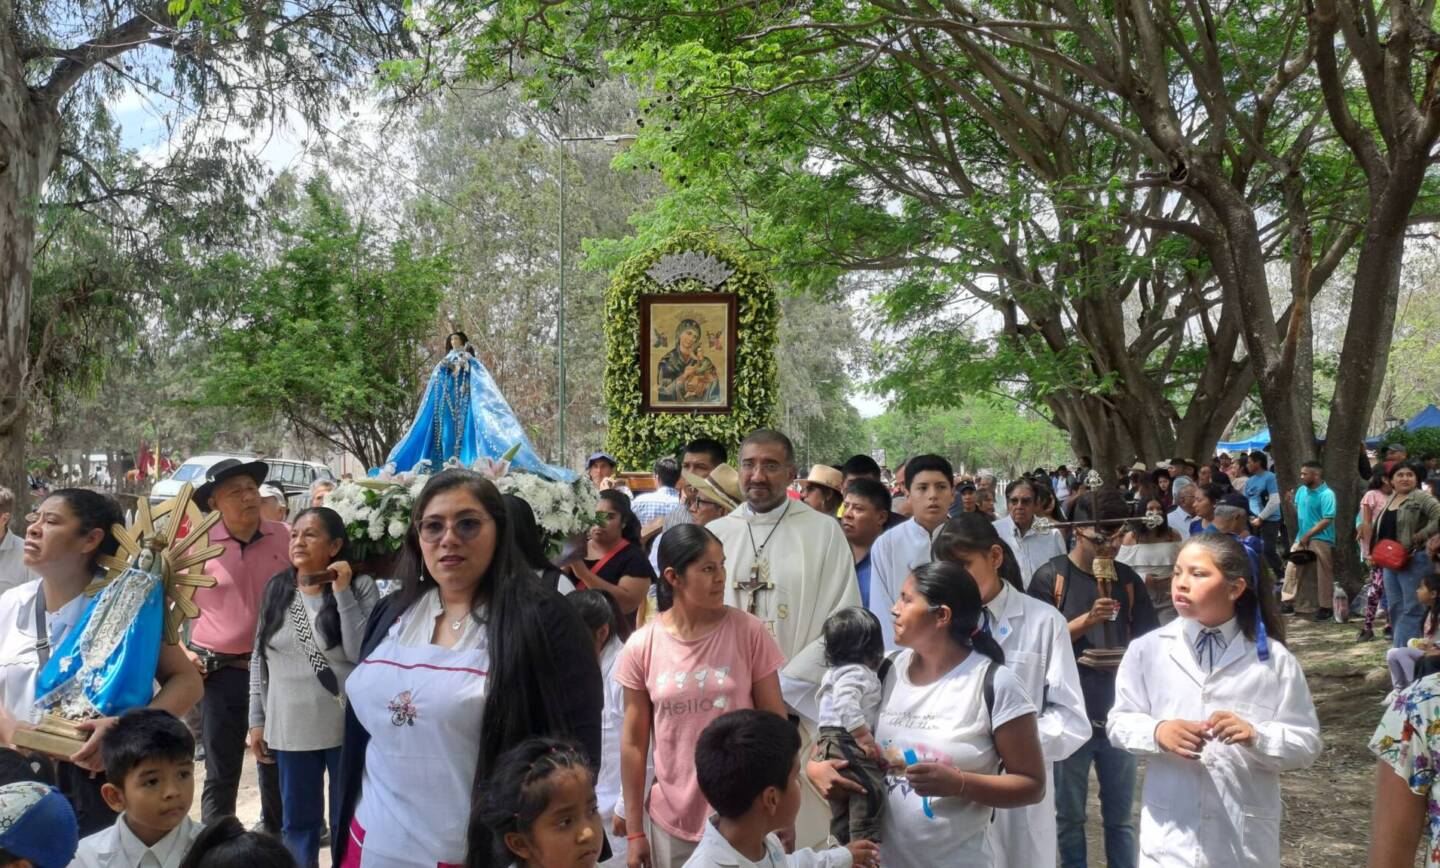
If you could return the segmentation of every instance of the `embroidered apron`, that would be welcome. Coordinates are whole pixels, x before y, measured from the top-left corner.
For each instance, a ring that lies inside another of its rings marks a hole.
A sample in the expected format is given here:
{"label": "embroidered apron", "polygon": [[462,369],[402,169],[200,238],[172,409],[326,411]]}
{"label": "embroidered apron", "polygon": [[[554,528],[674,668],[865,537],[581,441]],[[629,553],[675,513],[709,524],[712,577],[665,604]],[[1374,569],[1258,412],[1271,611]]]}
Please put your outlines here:
{"label": "embroidered apron", "polygon": [[360,799],[350,833],[345,865],[375,868],[404,865],[445,866],[464,862],[474,769],[479,757],[479,723],[483,715],[489,662],[488,649],[454,650],[432,645],[404,646],[398,640],[404,617],[394,624],[381,644],[357,666],[346,682],[347,695],[359,721],[370,734]]}

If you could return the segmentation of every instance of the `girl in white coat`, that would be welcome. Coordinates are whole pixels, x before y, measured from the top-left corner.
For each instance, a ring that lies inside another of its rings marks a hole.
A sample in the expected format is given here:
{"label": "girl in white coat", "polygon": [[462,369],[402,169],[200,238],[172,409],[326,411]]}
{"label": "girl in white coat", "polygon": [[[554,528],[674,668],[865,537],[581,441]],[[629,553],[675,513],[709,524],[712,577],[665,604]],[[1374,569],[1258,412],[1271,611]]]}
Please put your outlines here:
{"label": "girl in white coat", "polygon": [[1310,766],[1322,750],[1317,716],[1303,674],[1294,656],[1283,646],[1283,627],[1268,594],[1257,598],[1251,561],[1244,547],[1231,536],[1212,533],[1190,538],[1180,551],[1173,576],[1172,597],[1179,618],[1130,644],[1118,671],[1116,700],[1108,720],[1107,732],[1114,745],[1147,757],[1140,834],[1140,866],[1203,866],[1214,868],[1272,868],[1280,863],[1280,773]]}
{"label": "girl in white coat", "polygon": [[959,562],[973,576],[984,606],[982,628],[990,632],[1004,651],[1006,665],[1022,684],[1038,711],[1037,727],[1047,775],[1045,795],[1037,805],[999,810],[987,833],[996,868],[1053,868],[1056,864],[1056,814],[1051,770],[1053,763],[1066,759],[1091,738],[1092,728],[1086,712],[1076,664],[1064,616],[1053,606],[1024,594],[1019,563],[989,520],[979,513],[966,513],[948,521],[938,532],[933,545],[934,560]]}

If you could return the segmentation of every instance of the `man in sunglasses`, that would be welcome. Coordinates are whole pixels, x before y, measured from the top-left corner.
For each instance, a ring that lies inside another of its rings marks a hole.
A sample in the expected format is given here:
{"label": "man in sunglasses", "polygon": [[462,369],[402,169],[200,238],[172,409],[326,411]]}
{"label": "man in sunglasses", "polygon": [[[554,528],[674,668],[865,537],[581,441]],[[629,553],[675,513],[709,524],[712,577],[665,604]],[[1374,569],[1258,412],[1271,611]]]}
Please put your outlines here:
{"label": "man in sunglasses", "polygon": [[1001,538],[1012,551],[1020,565],[1022,581],[1028,588],[1037,570],[1053,558],[1067,553],[1063,535],[1056,529],[1041,531],[1035,527],[1037,497],[1034,483],[1023,477],[1012,482],[1006,487],[1007,515],[995,522],[995,529]]}
{"label": "man in sunglasses", "polygon": [[[1142,579],[1131,567],[1113,560],[1127,527],[1122,521],[1130,514],[1120,492],[1107,488],[1085,493],[1074,503],[1074,521],[1101,524],[1075,527],[1075,548],[1067,555],[1055,557],[1037,571],[1027,593],[1058,608],[1067,620],[1076,662],[1091,648],[1125,648],[1130,641],[1160,626]],[[1081,688],[1092,727],[1092,738],[1069,758],[1055,764],[1057,836],[1061,868],[1083,868],[1087,865],[1085,825],[1090,768],[1093,762],[1098,778],[1107,864],[1134,866],[1137,859],[1135,831],[1131,817],[1137,770],[1136,757],[1110,744],[1105,731],[1106,720],[1115,700],[1115,669],[1079,665]],[[1096,561],[1110,561],[1116,577],[1107,594],[1102,596]]]}

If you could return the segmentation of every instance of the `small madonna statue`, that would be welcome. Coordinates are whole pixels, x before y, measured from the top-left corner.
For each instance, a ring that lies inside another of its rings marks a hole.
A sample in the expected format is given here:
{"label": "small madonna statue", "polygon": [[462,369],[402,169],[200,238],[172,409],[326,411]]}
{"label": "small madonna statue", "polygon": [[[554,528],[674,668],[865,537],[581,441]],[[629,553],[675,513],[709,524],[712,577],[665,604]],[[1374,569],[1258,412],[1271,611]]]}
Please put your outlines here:
{"label": "small madonna statue", "polygon": [[456,330],[447,336],[445,346],[445,362],[457,376],[468,366],[470,359],[476,358],[475,349],[464,332]]}

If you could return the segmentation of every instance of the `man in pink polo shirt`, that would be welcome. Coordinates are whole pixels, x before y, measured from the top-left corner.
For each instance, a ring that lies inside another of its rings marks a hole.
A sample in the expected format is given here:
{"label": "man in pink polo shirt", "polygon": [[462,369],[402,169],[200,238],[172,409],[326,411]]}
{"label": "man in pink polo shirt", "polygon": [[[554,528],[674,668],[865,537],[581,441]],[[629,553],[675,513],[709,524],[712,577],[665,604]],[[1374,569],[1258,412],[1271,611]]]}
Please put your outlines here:
{"label": "man in pink polo shirt", "polygon": [[[289,525],[261,519],[259,487],[269,471],[265,462],[225,459],[208,470],[206,483],[197,490],[194,501],[203,509],[219,511],[222,519],[209,530],[209,543],[223,545],[225,553],[207,563],[205,572],[218,580],[215,587],[197,590],[193,598],[201,613],[192,626],[188,654],[206,680],[202,709],[206,772],[202,801],[202,823],[207,825],[234,812],[246,748],[249,699],[249,664],[263,592],[268,579],[289,567]],[[281,806],[278,773],[273,763],[257,765],[262,799],[262,822],[268,831],[280,832]]]}

